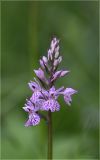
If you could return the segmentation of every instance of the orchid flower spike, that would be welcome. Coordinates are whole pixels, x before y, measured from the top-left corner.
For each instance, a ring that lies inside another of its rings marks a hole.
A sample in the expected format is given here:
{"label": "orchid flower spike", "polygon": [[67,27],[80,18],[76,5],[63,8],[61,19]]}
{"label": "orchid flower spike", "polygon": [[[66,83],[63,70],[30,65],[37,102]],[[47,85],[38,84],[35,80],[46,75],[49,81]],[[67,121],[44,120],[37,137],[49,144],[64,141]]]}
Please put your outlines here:
{"label": "orchid flower spike", "polygon": [[70,71],[61,69],[62,70],[57,70],[62,60],[62,56],[60,54],[59,40],[55,37],[54,37],[51,42],[49,50],[48,48],[47,56],[44,56],[39,60],[40,64],[40,68],[36,70],[34,70],[36,77],[35,79],[34,77],[34,81],[30,81],[28,84],[32,92],[32,94],[30,98],[26,100],[26,103],[24,107],[23,106],[24,111],[28,113],[28,119],[25,124],[26,127],[31,126],[35,126],[39,124],[41,119],[41,118],[45,117],[40,113],[44,111],[48,111],[53,112],[60,111],[60,104],[58,101],[59,96],[62,95],[67,105],[70,106],[72,102],[72,95],[73,95],[78,92],[75,89],[71,88],[65,88],[64,86],[60,88],[56,89],[55,86],[55,84],[56,80],[62,77],[63,77],[69,73],[69,72]]}

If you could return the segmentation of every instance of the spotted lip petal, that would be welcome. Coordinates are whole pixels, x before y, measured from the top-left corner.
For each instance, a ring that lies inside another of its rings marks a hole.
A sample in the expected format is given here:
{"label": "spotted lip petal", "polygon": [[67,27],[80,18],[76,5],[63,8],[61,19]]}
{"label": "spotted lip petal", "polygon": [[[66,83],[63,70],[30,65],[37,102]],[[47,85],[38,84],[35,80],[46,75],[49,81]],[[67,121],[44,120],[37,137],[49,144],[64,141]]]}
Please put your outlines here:
{"label": "spotted lip petal", "polygon": [[70,107],[72,100],[71,96],[69,96],[65,95],[64,98],[65,101]]}
{"label": "spotted lip petal", "polygon": [[64,95],[64,99],[66,103],[70,106],[72,101],[72,100],[71,96],[76,93],[77,93],[77,91],[71,88],[66,88],[64,92],[63,93]]}
{"label": "spotted lip petal", "polygon": [[34,109],[34,107],[31,101],[27,100],[26,99],[27,103],[24,105],[26,106],[22,108],[27,112],[33,111]]}
{"label": "spotted lip petal", "polygon": [[59,111],[60,110],[60,106],[58,102],[57,101],[53,99],[50,99],[44,102],[42,107],[44,111],[45,110],[48,111],[50,110],[52,112]]}
{"label": "spotted lip petal", "polygon": [[27,104],[26,102],[25,107],[22,108],[25,110],[25,111],[30,113],[34,111],[35,112],[39,110],[40,108],[38,104],[39,103],[32,103],[32,101],[31,100],[27,100]]}
{"label": "spotted lip petal", "polygon": [[25,124],[26,127],[31,126],[35,126],[39,124],[40,123],[40,119],[39,115],[33,112],[34,113],[29,114],[29,118]]}
{"label": "spotted lip petal", "polygon": [[56,91],[54,86],[52,86],[49,91],[50,96],[52,96],[52,93],[54,95]]}
{"label": "spotted lip petal", "polygon": [[32,95],[30,99],[34,104],[36,102],[40,99],[38,98],[43,96],[42,95],[40,91],[35,91]]}

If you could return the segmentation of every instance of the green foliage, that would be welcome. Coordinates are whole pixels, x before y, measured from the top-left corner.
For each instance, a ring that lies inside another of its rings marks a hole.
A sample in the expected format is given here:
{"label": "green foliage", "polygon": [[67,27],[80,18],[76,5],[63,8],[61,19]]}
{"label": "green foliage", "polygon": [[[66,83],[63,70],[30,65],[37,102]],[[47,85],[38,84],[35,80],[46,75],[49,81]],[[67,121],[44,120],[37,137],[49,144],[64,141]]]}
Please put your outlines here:
{"label": "green foliage", "polygon": [[55,35],[60,39],[61,53],[63,57],[62,67],[69,69],[71,71],[69,75],[58,81],[57,86],[71,86],[77,90],[78,90],[78,94],[73,97],[73,102],[70,108],[60,99],[61,111],[53,114],[54,150],[54,158],[65,159],[94,159],[98,158],[98,133],[98,68],[98,28],[98,1],[58,1],[52,2],[40,1],[34,2],[36,1],[2,1],[1,5],[2,25],[1,23],[2,33],[2,73],[2,106],[1,110],[2,124],[2,159],[46,159],[47,143],[47,127],[43,119],[40,126],[25,128],[24,123],[27,118],[27,114],[22,109],[26,98],[31,96],[31,92],[28,88],[27,83],[34,78],[33,69],[38,68],[39,64],[38,63],[41,56],[46,54],[50,42],[50,38]]}

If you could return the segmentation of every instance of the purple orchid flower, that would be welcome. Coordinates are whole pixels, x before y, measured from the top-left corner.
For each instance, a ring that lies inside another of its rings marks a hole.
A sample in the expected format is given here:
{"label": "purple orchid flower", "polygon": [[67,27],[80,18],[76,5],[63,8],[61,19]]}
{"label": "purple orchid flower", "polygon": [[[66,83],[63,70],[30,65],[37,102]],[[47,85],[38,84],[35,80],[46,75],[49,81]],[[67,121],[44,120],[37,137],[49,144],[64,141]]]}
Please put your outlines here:
{"label": "purple orchid flower", "polygon": [[56,89],[54,85],[57,79],[58,79],[61,77],[63,77],[69,73],[69,71],[65,70],[57,70],[62,60],[62,56],[60,56],[59,47],[59,41],[57,38],[53,38],[53,39],[51,42],[50,47],[47,54],[47,57],[45,56],[42,57],[39,62],[40,62],[41,69],[40,67],[38,70],[34,70],[35,73],[38,80],[31,81],[28,83],[29,87],[32,91],[32,95],[23,108],[29,115],[27,122],[26,121],[25,126],[35,126],[39,124],[40,123],[40,119],[44,116],[40,116],[41,112],[46,111],[48,111],[55,112],[60,110],[60,105],[58,101],[59,96],[62,95],[64,96],[64,99],[66,103],[70,106],[72,101],[72,95],[76,93],[77,93],[77,91],[71,88],[65,88],[63,87]]}
{"label": "purple orchid flower", "polygon": [[33,126],[38,125],[38,124],[40,121],[40,117],[36,112],[40,109],[39,105],[33,103],[29,100],[25,100],[28,102],[25,104],[25,107],[23,107],[24,110],[29,113],[29,119],[26,121],[25,126],[28,127],[29,126]]}
{"label": "purple orchid flower", "polygon": [[49,111],[50,110],[52,112],[59,111],[60,110],[60,106],[57,100],[58,96],[54,86],[51,88],[50,89],[48,92],[48,94],[46,94],[46,98],[48,98],[43,102],[42,106],[42,110]]}
{"label": "purple orchid flower", "polygon": [[26,127],[31,126],[35,126],[39,124],[40,122],[40,117],[37,113],[33,112],[32,111],[29,115],[29,119],[26,121],[25,125]]}

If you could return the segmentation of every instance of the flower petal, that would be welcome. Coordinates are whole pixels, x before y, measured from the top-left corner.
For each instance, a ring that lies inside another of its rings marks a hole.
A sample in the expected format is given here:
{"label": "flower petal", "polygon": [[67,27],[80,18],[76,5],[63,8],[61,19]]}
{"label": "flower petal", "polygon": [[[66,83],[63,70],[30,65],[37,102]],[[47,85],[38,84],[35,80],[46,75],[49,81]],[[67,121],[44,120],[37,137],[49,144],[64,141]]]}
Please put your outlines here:
{"label": "flower petal", "polygon": [[33,96],[29,99],[34,103],[36,103],[38,100],[40,96],[42,96],[41,92],[40,91],[36,91],[31,95]]}
{"label": "flower petal", "polygon": [[69,95],[65,95],[64,98],[65,102],[70,106],[72,101],[71,96]]}
{"label": "flower petal", "polygon": [[40,85],[35,82],[31,81],[28,83],[28,84],[30,88],[33,92],[36,90],[40,90],[41,89]]}
{"label": "flower petal", "polygon": [[64,92],[63,91],[64,97],[64,99],[66,103],[70,106],[72,101],[71,95],[75,94],[76,92],[77,94],[77,91],[71,88],[66,88]]}
{"label": "flower petal", "polygon": [[51,110],[51,112],[59,111],[60,110],[60,106],[58,102],[57,101],[53,99],[50,99],[46,101],[43,103],[42,109],[47,111]]}
{"label": "flower petal", "polygon": [[71,95],[77,93],[77,91],[72,88],[66,88],[64,92],[64,94],[68,94]]}
{"label": "flower petal", "polygon": [[38,70],[34,70],[34,71],[36,75],[39,79],[44,80],[45,78],[44,72],[40,67]]}
{"label": "flower petal", "polygon": [[40,123],[40,119],[39,115],[33,112],[34,113],[30,113],[29,116],[29,118],[25,124],[26,127],[31,126],[35,126],[39,124]]}

